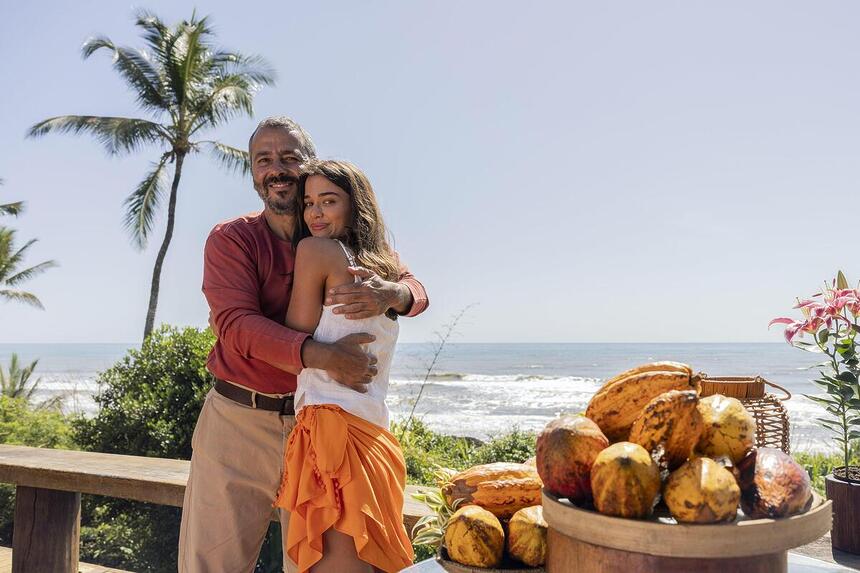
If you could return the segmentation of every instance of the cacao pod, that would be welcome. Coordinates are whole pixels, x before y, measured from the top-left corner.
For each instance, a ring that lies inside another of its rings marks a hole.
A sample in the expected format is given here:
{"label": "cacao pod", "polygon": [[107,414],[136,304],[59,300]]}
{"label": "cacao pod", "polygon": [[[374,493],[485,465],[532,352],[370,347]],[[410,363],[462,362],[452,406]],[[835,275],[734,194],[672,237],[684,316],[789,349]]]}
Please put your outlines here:
{"label": "cacao pod", "polygon": [[633,423],[648,403],[654,398],[665,392],[672,390],[692,390],[699,393],[699,375],[692,375],[687,371],[671,371],[649,370],[612,380],[602,386],[591,399],[586,410],[586,416],[596,422],[610,441],[627,440]]}
{"label": "cacao pod", "polygon": [[476,505],[484,508],[500,518],[507,519],[520,509],[541,504],[541,490],[543,485],[535,467],[523,464],[501,462],[476,466],[450,476],[450,482],[442,486],[442,492],[449,504],[453,504],[457,499],[461,500],[461,505]]}
{"label": "cacao pod", "polygon": [[689,375],[693,375],[692,368],[688,365],[683,363],[672,361],[658,361],[637,366],[613,377],[606,381],[603,386],[607,386],[617,381],[631,376],[653,371],[674,372],[681,372]]}
{"label": "cacao pod", "polygon": [[561,497],[566,497],[573,503],[581,504],[591,499],[590,477],[592,465],[598,454],[609,445],[609,441],[593,421],[580,415],[565,415],[549,422],[542,432],[538,435],[536,443],[536,468],[547,490]]}
{"label": "cacao pod", "polygon": [[659,498],[661,483],[659,468],[650,455],[642,446],[628,442],[619,442],[608,447],[597,455],[592,469],[591,480],[595,507],[599,512],[619,517],[636,518],[643,518],[650,515]]}
{"label": "cacao pod", "polygon": [[444,536],[445,544],[449,557],[456,562],[473,567],[496,567],[501,563],[504,551],[504,532],[498,518],[488,511],[477,506],[472,505],[458,509],[451,517],[447,524]]}
{"label": "cacao pod", "polygon": [[631,427],[629,441],[640,445],[650,452],[657,462],[671,470],[681,466],[690,456],[699,440],[703,425],[701,414],[697,411],[698,395],[694,390],[673,390],[659,395],[648,403]]}
{"label": "cacao pod", "polygon": [[678,522],[691,523],[712,523],[735,520],[740,498],[740,490],[732,473],[727,469],[711,459],[704,457],[695,457],[684,464],[669,476],[663,494],[663,498],[671,514]]}
{"label": "cacao pod", "polygon": [[522,509],[515,513],[508,524],[508,532],[506,543],[508,554],[514,558],[532,567],[539,567],[544,565],[546,557],[547,545],[547,526],[542,513],[542,506],[538,505]]}
{"label": "cacao pod", "polygon": [[811,501],[812,493],[809,475],[791,456],[777,449],[764,447],[751,451],[737,466],[741,491],[741,505],[745,514],[752,518],[779,518],[801,513],[807,510]]}
{"label": "cacao pod", "polygon": [[703,421],[703,428],[696,451],[708,457],[728,456],[734,464],[744,457],[754,446],[754,441],[756,433],[756,422],[738,399],[717,394],[700,399],[698,408]]}

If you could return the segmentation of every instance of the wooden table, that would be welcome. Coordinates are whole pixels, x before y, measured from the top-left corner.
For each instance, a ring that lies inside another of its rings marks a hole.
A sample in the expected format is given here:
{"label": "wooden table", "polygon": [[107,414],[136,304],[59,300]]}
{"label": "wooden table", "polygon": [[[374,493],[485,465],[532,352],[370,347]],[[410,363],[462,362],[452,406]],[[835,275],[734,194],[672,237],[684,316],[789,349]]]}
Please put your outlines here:
{"label": "wooden table", "polygon": [[[788,567],[789,573],[853,573],[858,569],[851,569],[816,559],[789,552],[788,557]],[[429,559],[402,570],[402,573],[445,573],[445,569],[440,566],[434,559]]]}

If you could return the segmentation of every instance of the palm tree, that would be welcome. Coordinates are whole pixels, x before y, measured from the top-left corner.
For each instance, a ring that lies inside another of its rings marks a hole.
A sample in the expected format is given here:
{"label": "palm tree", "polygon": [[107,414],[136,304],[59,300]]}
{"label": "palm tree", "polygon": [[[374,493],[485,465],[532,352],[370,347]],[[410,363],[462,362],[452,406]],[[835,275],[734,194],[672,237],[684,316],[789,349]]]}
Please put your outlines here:
{"label": "palm tree", "polygon": [[34,361],[29,365],[22,368],[19,363],[18,355],[13,353],[10,359],[10,363],[7,372],[0,368],[0,395],[7,396],[13,398],[23,398],[29,402],[32,398],[42,378],[37,379],[31,383],[29,380],[38,363],[38,359]]}
{"label": "palm tree", "polygon": [[261,86],[274,84],[274,75],[262,58],[219,49],[212,46],[213,33],[207,17],[189,19],[170,28],[152,13],[139,12],[135,19],[147,48],[141,50],[118,46],[105,36],[89,39],[81,49],[85,59],[101,49],[112,53],[114,68],[136,93],[138,105],[154,119],[93,116],[63,116],[47,119],[33,126],[28,135],[35,137],[51,132],[88,133],[102,143],[109,155],[131,153],[147,145],[159,145],[163,150],[159,158],[126,200],[124,222],[137,248],[144,249],[164,194],[169,163],[173,163],[173,177],[168,200],[166,230],[154,265],[149,302],[144,331],[144,340],[153,329],[157,305],[162,267],[174,231],[176,198],[185,157],[207,148],[227,169],[248,173],[249,167],[247,152],[213,140],[192,140],[203,130],[215,127],[239,115],[253,116],[253,97]]}
{"label": "palm tree", "polygon": [[[20,214],[23,210],[23,202],[19,202],[4,204],[0,204],[0,215],[11,215],[16,216]],[[0,185],[4,185],[4,180],[0,178]]]}
{"label": "palm tree", "polygon": [[[0,225],[0,299],[25,303],[39,308],[43,308],[41,301],[33,294],[16,288],[22,283],[57,265],[55,261],[46,261],[25,269],[20,269],[24,257],[31,246],[36,243],[38,239],[32,239],[19,248],[15,249],[15,230]],[[17,215],[23,212],[24,205],[23,201],[9,204],[0,204],[0,215]]]}

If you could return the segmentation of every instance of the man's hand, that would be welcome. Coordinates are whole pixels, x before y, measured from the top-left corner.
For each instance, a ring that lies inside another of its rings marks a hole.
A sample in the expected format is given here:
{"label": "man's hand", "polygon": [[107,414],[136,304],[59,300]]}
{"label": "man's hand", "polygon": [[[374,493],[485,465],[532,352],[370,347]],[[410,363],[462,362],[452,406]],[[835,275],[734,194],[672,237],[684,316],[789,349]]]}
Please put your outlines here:
{"label": "man's hand", "polygon": [[367,392],[367,385],[377,373],[377,357],[367,354],[360,345],[375,341],[375,336],[363,333],[349,334],[333,343],[327,344],[308,339],[302,347],[302,357],[305,367],[323,369],[337,382],[361,393]]}
{"label": "man's hand", "polygon": [[325,301],[325,305],[339,305],[332,310],[336,314],[344,314],[347,319],[359,319],[368,318],[380,315],[392,308],[395,312],[402,313],[408,311],[412,304],[412,294],[407,286],[385,280],[364,267],[348,267],[349,272],[363,280],[359,283],[344,285],[329,290]]}

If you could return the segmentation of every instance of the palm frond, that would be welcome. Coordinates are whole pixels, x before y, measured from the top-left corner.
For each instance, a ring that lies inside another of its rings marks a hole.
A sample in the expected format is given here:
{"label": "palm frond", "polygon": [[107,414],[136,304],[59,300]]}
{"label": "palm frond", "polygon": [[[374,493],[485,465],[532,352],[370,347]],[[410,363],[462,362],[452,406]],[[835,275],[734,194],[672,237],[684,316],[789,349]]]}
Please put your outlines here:
{"label": "palm frond", "polygon": [[4,284],[22,261],[28,249],[37,242],[37,239],[32,239],[24,244],[21,248],[14,252],[14,243],[15,231],[11,229],[4,229],[0,228],[0,284]]}
{"label": "palm frond", "polygon": [[8,286],[14,287],[43,273],[51,268],[59,266],[57,262],[52,260],[48,260],[27,269],[20,271],[14,275],[5,280],[5,284]]}
{"label": "palm frond", "polygon": [[4,290],[0,289],[0,299],[5,299],[9,301],[23,303],[40,309],[44,309],[44,307],[39,299],[34,294],[18,290]]}
{"label": "palm frond", "polygon": [[217,79],[206,93],[196,93],[189,104],[190,116],[191,134],[205,127],[215,126],[238,115],[253,116],[253,98],[259,87],[242,76],[234,75]]}
{"label": "palm frond", "polygon": [[166,152],[158,163],[153,164],[153,169],[149,172],[125,201],[126,212],[124,219],[124,227],[131,233],[132,239],[137,248],[142,249],[146,246],[149,234],[153,226],[157,209],[166,186],[166,163],[173,156]]}
{"label": "palm frond", "polygon": [[19,202],[4,204],[0,204],[0,215],[9,215],[16,216],[23,212],[24,206],[24,202],[20,201]]}
{"label": "palm frond", "polygon": [[41,382],[41,378],[30,383],[30,379],[39,361],[37,358],[30,364],[21,368],[18,355],[13,353],[11,356],[7,374],[1,367],[0,370],[0,394],[13,398],[23,398],[29,402]]}
{"label": "palm frond", "polygon": [[161,92],[161,78],[149,58],[146,52],[125,47],[117,46],[107,37],[101,36],[87,40],[82,47],[82,53],[84,60],[100,49],[107,49],[113,53],[113,67],[135,91],[138,103],[144,108],[159,112],[169,111],[170,103]]}
{"label": "palm frond", "polygon": [[274,85],[276,78],[276,73],[266,59],[257,55],[244,55],[237,52],[225,51],[215,51],[210,57],[211,63],[227,75],[240,75],[261,86],[269,86]]}
{"label": "palm frond", "polygon": [[28,137],[38,137],[54,132],[77,134],[88,133],[94,136],[105,148],[110,155],[115,155],[135,151],[147,144],[163,142],[171,144],[169,134],[162,125],[148,120],[118,117],[88,116],[59,116],[42,121],[31,127],[28,133]]}
{"label": "palm frond", "polygon": [[250,174],[250,158],[248,152],[216,141],[201,142],[209,146],[213,157],[227,170],[237,172],[243,175]]}

